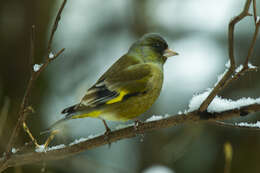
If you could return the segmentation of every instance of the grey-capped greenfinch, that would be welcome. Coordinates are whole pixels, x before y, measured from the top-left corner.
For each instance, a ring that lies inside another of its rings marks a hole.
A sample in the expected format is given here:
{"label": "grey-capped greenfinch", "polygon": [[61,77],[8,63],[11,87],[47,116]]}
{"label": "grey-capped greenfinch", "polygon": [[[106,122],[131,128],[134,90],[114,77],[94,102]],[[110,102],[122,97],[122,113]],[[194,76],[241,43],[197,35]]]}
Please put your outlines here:
{"label": "grey-capped greenfinch", "polygon": [[66,120],[89,117],[102,119],[107,130],[109,130],[105,120],[120,121],[125,121],[133,119],[140,115],[150,108],[160,94],[163,82],[163,66],[167,59],[172,56],[178,55],[179,54],[168,48],[168,44],[159,34],[153,33],[148,33],[132,44],[127,53],[118,59],[97,81],[92,87],[88,89],[85,95],[79,103],[64,109],[61,113],[66,115],[50,127],[51,129],[58,124]]}

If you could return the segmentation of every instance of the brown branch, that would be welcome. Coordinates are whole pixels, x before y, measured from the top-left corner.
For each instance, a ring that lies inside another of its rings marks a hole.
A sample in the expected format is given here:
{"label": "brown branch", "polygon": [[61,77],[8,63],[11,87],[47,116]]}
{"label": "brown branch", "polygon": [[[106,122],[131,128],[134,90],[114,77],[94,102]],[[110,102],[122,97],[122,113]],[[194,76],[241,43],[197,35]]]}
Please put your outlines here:
{"label": "brown branch", "polygon": [[251,42],[250,45],[247,56],[243,65],[243,68],[232,77],[227,80],[223,87],[224,88],[232,81],[239,79],[239,78],[247,72],[250,71],[257,71],[258,68],[249,68],[248,63],[249,65],[249,59],[251,56],[253,52],[254,47],[255,45],[259,30],[260,25],[260,21],[256,23],[254,34]]}
{"label": "brown branch", "polygon": [[244,68],[248,68],[248,65],[249,59],[252,55],[253,51],[255,45],[259,30],[260,22],[260,21],[256,23],[255,30],[252,40],[250,44],[250,45],[246,59],[243,65]]}
{"label": "brown branch", "polygon": [[[96,137],[77,144],[69,145],[63,148],[51,150],[44,152],[37,152],[33,151],[25,153],[17,153],[10,156],[5,165],[5,166],[0,168],[0,172],[6,169],[6,168],[38,162],[45,161],[62,159],[90,149],[96,148],[100,146],[120,140],[133,137],[139,134],[146,133],[152,131],[175,126],[188,123],[209,122],[213,122],[217,121],[224,120],[236,117],[244,116],[248,114],[260,111],[260,104],[253,104],[230,110],[219,113],[207,113],[210,118],[206,120],[201,118],[202,116],[204,119],[204,115],[198,111],[194,111],[186,114],[176,115],[166,118],[154,121],[149,122],[139,123],[137,127],[133,125],[125,128],[113,131],[107,136],[104,135],[101,135]],[[0,158],[0,165],[3,164],[4,158]],[[107,141],[107,137],[110,139]]]}
{"label": "brown branch", "polygon": [[[18,115],[19,117],[15,127],[12,132],[11,136],[8,142],[6,151],[7,155],[6,159],[7,161],[10,153],[11,153],[11,149],[15,142],[22,126],[23,122],[25,122],[27,115],[27,113],[25,113],[25,110],[28,106],[28,102],[30,95],[34,82],[38,77],[43,70],[47,67],[49,63],[58,57],[65,49],[63,48],[56,54],[54,56],[51,60],[49,57],[49,51],[47,57],[47,58],[45,62],[40,68],[38,71],[34,71],[32,70],[31,76],[28,83],[26,90],[21,103]],[[56,18],[55,23],[53,26],[52,31],[50,38],[49,45],[48,43],[48,48],[50,47],[51,49],[51,45],[54,35],[54,34],[57,28],[58,23],[60,19],[60,16],[66,2],[66,0],[64,0],[61,7],[60,8],[59,13],[58,13]],[[35,45],[34,47],[35,39],[34,41],[35,35],[35,28],[33,25],[32,27],[30,53],[29,60],[30,58],[30,63],[33,61],[34,57],[34,51]]]}
{"label": "brown branch", "polygon": [[229,24],[228,33],[229,53],[230,67],[223,77],[213,89],[206,99],[204,100],[199,109],[199,111],[203,112],[207,109],[209,105],[215,97],[224,87],[227,81],[231,78],[233,73],[234,73],[236,65],[235,66],[234,49],[234,31],[235,25],[239,22],[244,18],[249,15],[248,10],[249,12],[250,3],[251,5],[252,0],[246,0],[246,2],[243,11],[237,16],[232,19]]}
{"label": "brown branch", "polygon": [[2,136],[6,122],[8,115],[8,114],[10,107],[10,100],[7,96],[5,99],[4,97],[4,102],[3,106],[0,111],[0,137],[4,137]]}
{"label": "brown branch", "polygon": [[29,63],[30,67],[31,71],[31,75],[32,75],[33,69],[31,67],[32,67],[34,63],[35,49],[35,25],[32,25],[31,30],[31,35],[30,44],[30,48]]}
{"label": "brown branch", "polygon": [[54,36],[55,33],[57,29],[61,16],[63,10],[67,1],[68,0],[64,0],[60,8],[59,9],[58,13],[57,13],[55,21],[53,26],[52,29],[49,41],[48,42],[48,49],[47,47],[48,53],[48,57],[51,52],[52,43]]}
{"label": "brown branch", "polygon": [[255,24],[257,24],[257,13],[256,10],[257,12],[256,7],[256,0],[253,0],[253,11]]}

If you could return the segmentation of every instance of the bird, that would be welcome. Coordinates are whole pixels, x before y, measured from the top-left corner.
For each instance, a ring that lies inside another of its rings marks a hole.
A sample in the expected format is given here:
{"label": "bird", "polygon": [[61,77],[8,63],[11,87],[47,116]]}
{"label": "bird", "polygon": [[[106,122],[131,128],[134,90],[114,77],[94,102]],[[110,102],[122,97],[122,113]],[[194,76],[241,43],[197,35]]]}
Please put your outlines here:
{"label": "bird", "polygon": [[178,53],[170,49],[164,38],[158,33],[146,33],[138,40],[132,44],[126,54],[120,57],[97,81],[93,86],[89,88],[84,96],[79,103],[66,108],[60,113],[65,114],[63,118],[57,121],[45,131],[50,131],[59,124],[67,120],[89,117],[94,118],[98,118],[102,120],[107,132],[111,131],[107,124],[106,120],[123,122],[134,119],[143,113],[151,107],[158,97],[161,91],[163,82],[163,66],[168,58],[174,56],[178,55]]}

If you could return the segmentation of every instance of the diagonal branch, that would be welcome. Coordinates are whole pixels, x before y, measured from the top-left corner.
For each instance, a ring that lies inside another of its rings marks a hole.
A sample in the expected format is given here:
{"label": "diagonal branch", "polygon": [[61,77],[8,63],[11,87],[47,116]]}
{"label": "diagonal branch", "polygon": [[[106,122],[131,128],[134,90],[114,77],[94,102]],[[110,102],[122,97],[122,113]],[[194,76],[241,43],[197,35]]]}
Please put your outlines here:
{"label": "diagonal branch", "polygon": [[60,8],[59,9],[58,14],[57,12],[56,18],[54,24],[52,28],[51,34],[48,42],[48,46],[47,51],[48,49],[48,55],[51,53],[52,43],[54,36],[55,33],[57,29],[61,16],[63,10],[67,1],[68,0],[64,0]]}
{"label": "diagonal branch", "polygon": [[256,7],[256,0],[253,0],[253,11],[255,24],[257,24],[257,13],[256,10],[257,12]]}
{"label": "diagonal branch", "polygon": [[[204,114],[198,111],[194,111],[186,114],[176,115],[154,121],[139,123],[138,126],[133,125],[125,128],[113,131],[107,136],[105,135],[101,135],[76,144],[70,144],[66,146],[62,147],[58,149],[50,149],[45,152],[37,152],[33,151],[25,153],[17,153],[10,156],[5,165],[5,166],[0,168],[0,172],[1,172],[9,167],[12,167],[22,165],[29,164],[42,161],[56,160],[65,158],[87,150],[91,149],[127,138],[131,138],[139,134],[146,133],[152,131],[175,126],[188,123],[208,122],[212,122],[229,119],[234,117],[238,117],[247,115],[251,113],[258,112],[260,111],[260,103],[256,104],[253,104],[230,110],[217,113],[208,113],[210,118],[206,120]],[[3,164],[4,158],[0,158],[0,165]],[[108,136],[109,140],[106,140]]]}
{"label": "diagonal branch", "polygon": [[[207,109],[209,105],[215,97],[226,85],[234,73],[236,65],[235,66],[234,47],[234,31],[235,25],[247,16],[251,15],[248,13],[250,5],[252,1],[253,0],[246,0],[246,2],[243,11],[237,16],[232,19],[229,24],[228,33],[228,37],[229,53],[230,67],[223,77],[214,88],[205,100],[204,100],[199,109],[199,111],[203,112]],[[246,59],[247,64],[248,62],[248,60],[251,55],[253,48],[255,44],[255,40],[251,45],[250,48],[249,53]]]}

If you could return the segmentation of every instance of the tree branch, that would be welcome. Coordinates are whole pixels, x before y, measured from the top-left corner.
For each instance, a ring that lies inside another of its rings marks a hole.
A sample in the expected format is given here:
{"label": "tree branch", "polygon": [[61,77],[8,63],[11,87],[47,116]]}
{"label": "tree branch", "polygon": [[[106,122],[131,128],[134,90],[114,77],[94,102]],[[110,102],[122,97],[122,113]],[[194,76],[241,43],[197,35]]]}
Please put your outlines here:
{"label": "tree branch", "polygon": [[57,12],[56,18],[54,24],[52,28],[51,34],[48,42],[48,49],[47,47],[48,51],[48,56],[51,52],[52,43],[54,36],[54,35],[57,29],[61,16],[63,10],[67,1],[68,0],[64,0],[60,8],[59,9],[58,14]]}
{"label": "tree branch", "polygon": [[[56,160],[68,157],[87,150],[91,149],[117,141],[123,139],[134,137],[134,136],[152,131],[175,126],[188,123],[211,122],[229,119],[235,117],[244,116],[256,112],[260,112],[260,104],[253,104],[230,110],[219,113],[207,113],[208,118],[206,121],[204,114],[198,111],[194,111],[186,114],[176,115],[158,120],[149,122],[139,123],[137,127],[133,125],[125,128],[113,131],[107,136],[105,135],[101,135],[91,139],[76,144],[72,144],[68,145],[63,148],[51,150],[44,152],[37,152],[33,151],[25,153],[20,154],[19,152],[10,156],[5,165],[5,167],[1,167],[0,172],[6,169],[6,168],[39,162],[43,161]],[[3,164],[3,156],[0,160],[0,165]],[[109,140],[106,140],[108,136]]]}

